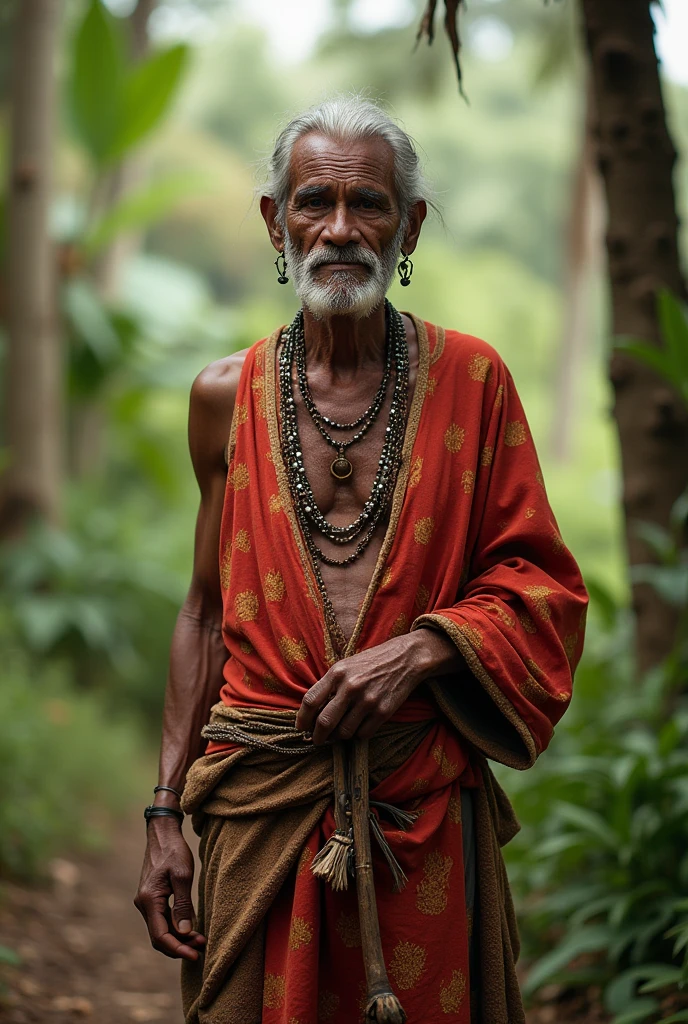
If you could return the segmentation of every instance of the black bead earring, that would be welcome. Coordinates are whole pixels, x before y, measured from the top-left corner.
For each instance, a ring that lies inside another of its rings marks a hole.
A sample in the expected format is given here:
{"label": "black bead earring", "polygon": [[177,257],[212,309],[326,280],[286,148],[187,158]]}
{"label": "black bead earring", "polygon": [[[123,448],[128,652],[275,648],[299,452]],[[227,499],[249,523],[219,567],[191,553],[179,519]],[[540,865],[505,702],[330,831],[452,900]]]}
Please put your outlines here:
{"label": "black bead earring", "polygon": [[408,255],[403,252],[402,249],[401,254],[403,258],[397,268],[400,279],[400,284],[405,287],[409,285],[413,269],[413,264]]}
{"label": "black bead earring", "polygon": [[[287,265],[284,253],[284,251],[282,251],[274,262],[278,273],[278,284],[284,284],[288,283],[289,279],[286,274],[286,269]],[[279,265],[281,260],[281,266]]]}

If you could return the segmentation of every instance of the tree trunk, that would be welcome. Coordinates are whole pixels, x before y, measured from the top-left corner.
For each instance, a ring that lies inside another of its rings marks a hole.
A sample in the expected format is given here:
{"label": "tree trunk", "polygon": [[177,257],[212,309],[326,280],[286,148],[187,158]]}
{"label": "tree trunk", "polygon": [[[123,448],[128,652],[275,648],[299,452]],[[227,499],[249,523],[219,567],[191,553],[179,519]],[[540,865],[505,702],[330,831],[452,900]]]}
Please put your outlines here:
{"label": "tree trunk", "polygon": [[[654,45],[654,29],[648,0],[582,0],[585,41],[590,61],[596,114],[594,133],[598,163],[604,182],[608,209],[607,248],[611,293],[613,335],[631,335],[659,343],[660,337],[655,308],[655,293],[664,286],[681,296],[685,294],[678,253],[677,220],[672,174],[676,153],[667,128]],[[620,440],[628,550],[631,565],[652,560],[648,548],[634,535],[634,522],[641,519],[667,526],[671,506],[688,483],[688,417],[677,395],[662,381],[629,355],[613,352],[610,365],[610,377],[615,396],[614,409]],[[633,587],[633,600],[637,621],[638,669],[643,671],[660,661],[671,649],[675,640],[677,617],[647,584]]]}
{"label": "tree trunk", "polygon": [[48,232],[55,90],[55,53],[61,4],[56,0],[23,0],[17,6],[13,44],[14,60],[11,99],[10,166],[8,189],[7,308],[9,343],[6,380],[6,434],[10,461],[2,485],[2,501],[0,505],[0,533],[20,531],[34,515],[54,524],[59,518],[63,449],[63,364],[55,306],[56,271],[54,250]]}
{"label": "tree trunk", "polygon": [[554,388],[554,412],[550,437],[550,452],[558,462],[570,461],[573,430],[579,416],[581,378],[593,324],[592,291],[601,264],[604,205],[600,181],[595,162],[590,128],[592,115],[592,95],[588,87],[585,99],[585,113],[571,185],[570,205],[566,239],[562,328],[557,354]]}

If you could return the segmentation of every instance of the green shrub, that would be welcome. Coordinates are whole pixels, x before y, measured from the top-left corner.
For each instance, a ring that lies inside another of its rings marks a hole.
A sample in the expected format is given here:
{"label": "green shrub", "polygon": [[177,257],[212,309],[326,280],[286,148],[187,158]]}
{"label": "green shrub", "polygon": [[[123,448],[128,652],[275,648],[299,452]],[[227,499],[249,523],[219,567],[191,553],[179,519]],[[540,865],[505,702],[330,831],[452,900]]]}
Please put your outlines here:
{"label": "green shrub", "polygon": [[621,624],[608,637],[608,657],[588,657],[582,667],[580,700],[572,705],[571,720],[561,730],[552,751],[527,774],[510,778],[509,786],[523,830],[509,849],[509,869],[520,903],[526,951],[535,959],[523,990],[529,996],[550,981],[573,987],[602,984],[605,1005],[617,1024],[662,1020],[688,1020],[688,1012],[678,1017],[657,997],[667,997],[676,1006],[688,1007],[688,699],[673,696],[673,713],[666,719],[667,683],[673,684],[673,661],[650,675],[639,688],[616,651],[627,629]]}
{"label": "green shrub", "polygon": [[72,691],[57,671],[30,672],[23,655],[5,652],[0,690],[0,776],[4,782],[0,804],[0,873],[29,878],[38,874],[49,857],[64,849],[89,846],[103,842],[109,815],[129,807],[135,790],[144,788],[136,781],[144,774],[152,776],[152,771],[143,765],[141,753],[145,748],[135,719],[115,719],[96,694]]}

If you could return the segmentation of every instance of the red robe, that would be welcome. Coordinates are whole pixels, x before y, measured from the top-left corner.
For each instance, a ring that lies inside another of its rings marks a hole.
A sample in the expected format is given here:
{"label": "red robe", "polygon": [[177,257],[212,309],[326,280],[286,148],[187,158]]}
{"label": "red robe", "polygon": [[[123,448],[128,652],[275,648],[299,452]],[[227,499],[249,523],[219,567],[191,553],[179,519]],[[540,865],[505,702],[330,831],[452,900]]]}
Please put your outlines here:
{"label": "red robe", "polygon": [[[349,655],[426,624],[445,630],[461,650],[472,674],[435,682],[419,690],[394,717],[435,720],[427,737],[404,765],[371,791],[371,798],[421,811],[408,833],[382,822],[386,837],[409,880],[405,890],[394,894],[384,858],[374,849],[374,865],[382,941],[388,973],[412,1024],[469,1024],[468,921],[464,890],[460,789],[483,784],[472,750],[517,768],[527,768],[547,745],[570,699],[573,673],[581,652],[587,598],[578,568],[563,542],[548,501],[530,432],[511,376],[496,351],[479,339],[415,320],[419,346],[419,366],[388,528],[348,651]],[[220,549],[224,636],[229,655],[220,697],[226,704],[298,709],[305,691],[323,676],[335,659],[321,600],[291,500],[279,443],[279,396],[275,368],[278,332],[249,349],[241,376],[228,451],[229,464]],[[359,1018],[365,990],[354,888],[336,894],[316,880],[307,866],[335,827],[330,809],[308,841],[299,866],[272,906],[267,923],[263,1024],[349,1024]]]}

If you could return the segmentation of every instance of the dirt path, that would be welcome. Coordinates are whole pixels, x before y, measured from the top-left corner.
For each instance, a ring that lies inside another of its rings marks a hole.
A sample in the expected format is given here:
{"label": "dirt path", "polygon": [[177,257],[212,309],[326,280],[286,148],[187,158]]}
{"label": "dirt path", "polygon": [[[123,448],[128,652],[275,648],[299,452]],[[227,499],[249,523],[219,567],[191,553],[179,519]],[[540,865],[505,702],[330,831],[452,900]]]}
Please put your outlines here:
{"label": "dirt path", "polygon": [[111,849],[103,856],[55,860],[51,866],[52,882],[40,888],[4,884],[0,889],[0,943],[18,952],[22,964],[0,969],[6,987],[0,994],[0,1020],[5,1024],[26,1024],[32,1022],[63,1024],[89,1019],[100,1024],[129,1024],[133,1022],[163,1022],[167,1024],[182,1024],[179,991],[179,964],[154,951],[148,942],[143,920],[132,904],[142,861],[145,827],[139,813],[122,822],[113,833]]}

